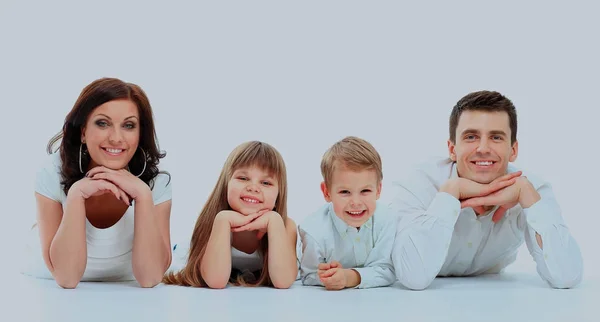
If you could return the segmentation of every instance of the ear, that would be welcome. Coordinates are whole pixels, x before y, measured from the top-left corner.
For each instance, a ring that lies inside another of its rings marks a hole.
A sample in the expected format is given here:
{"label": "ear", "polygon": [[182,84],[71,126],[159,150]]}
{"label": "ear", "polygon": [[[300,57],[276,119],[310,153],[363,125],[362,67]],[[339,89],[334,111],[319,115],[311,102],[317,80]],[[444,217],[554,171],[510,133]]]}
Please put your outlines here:
{"label": "ear", "polygon": [[378,185],[377,190],[376,197],[377,201],[380,197],[381,192],[382,188],[382,183],[381,181]]}
{"label": "ear", "polygon": [[85,143],[85,132],[86,128],[84,127],[82,127],[81,130],[81,136],[80,141],[81,143]]}
{"label": "ear", "polygon": [[515,141],[513,145],[512,144],[511,154],[509,158],[510,163],[511,162],[514,162],[516,159],[518,155],[518,141]]}
{"label": "ear", "polygon": [[447,141],[449,156],[452,161],[456,162],[457,159],[455,151],[455,143],[454,143],[450,140]]}
{"label": "ear", "polygon": [[327,202],[331,202],[331,198],[329,192],[325,183],[326,182],[321,182],[321,183],[320,187],[323,194],[324,198],[326,201]]}

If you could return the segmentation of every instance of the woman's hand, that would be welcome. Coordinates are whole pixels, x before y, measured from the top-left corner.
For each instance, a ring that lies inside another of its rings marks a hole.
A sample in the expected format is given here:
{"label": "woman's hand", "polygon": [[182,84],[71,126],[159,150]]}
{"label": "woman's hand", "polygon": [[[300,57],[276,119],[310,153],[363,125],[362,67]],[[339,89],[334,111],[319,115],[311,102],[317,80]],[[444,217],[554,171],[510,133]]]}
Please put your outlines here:
{"label": "woman's hand", "polygon": [[112,170],[101,165],[90,170],[86,175],[89,178],[93,180],[104,180],[110,182],[125,192],[131,199],[136,200],[141,197],[147,196],[151,196],[151,191],[148,185],[125,169],[117,170]]}
{"label": "woman's hand", "polygon": [[112,193],[118,199],[122,201],[129,206],[131,203],[129,196],[121,189],[111,182],[106,180],[101,180],[97,179],[95,180],[88,178],[83,178],[72,185],[68,192],[68,195],[75,195],[83,199],[87,199],[94,196],[99,196],[108,193]]}

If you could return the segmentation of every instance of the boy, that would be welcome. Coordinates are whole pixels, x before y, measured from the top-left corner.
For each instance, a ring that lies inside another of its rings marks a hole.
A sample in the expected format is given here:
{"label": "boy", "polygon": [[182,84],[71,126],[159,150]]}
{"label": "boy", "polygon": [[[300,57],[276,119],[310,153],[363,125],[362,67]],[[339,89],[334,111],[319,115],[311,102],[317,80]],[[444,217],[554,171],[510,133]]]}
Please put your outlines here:
{"label": "boy", "polygon": [[306,219],[298,228],[302,244],[302,253],[300,267],[300,274],[303,285],[314,285],[323,286],[328,290],[340,290],[346,288],[367,288],[389,286],[395,282],[395,274],[392,266],[391,255],[395,233],[395,224],[382,206],[378,205],[383,177],[381,158],[372,145],[364,140],[356,137],[347,137],[332,146],[324,155],[321,164],[321,170],[324,180],[320,186],[327,204]]}

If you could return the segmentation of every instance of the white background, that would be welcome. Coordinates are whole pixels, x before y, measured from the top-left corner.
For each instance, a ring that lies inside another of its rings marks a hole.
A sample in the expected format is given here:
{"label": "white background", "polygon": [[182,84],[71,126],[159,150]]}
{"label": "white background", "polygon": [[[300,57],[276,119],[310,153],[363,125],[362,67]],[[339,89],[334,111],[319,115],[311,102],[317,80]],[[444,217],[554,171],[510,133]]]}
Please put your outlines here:
{"label": "white background", "polygon": [[[552,181],[566,221],[583,251],[586,275],[595,274],[599,267],[598,234],[598,98],[599,82],[598,7],[572,1],[558,5],[545,2],[504,1],[488,5],[478,1],[407,4],[379,1],[224,2],[172,2],[161,4],[104,1],[83,3],[2,1],[0,5],[0,102],[3,140],[1,201],[3,269],[12,270],[11,259],[18,258],[21,240],[35,219],[33,184],[35,171],[45,157],[46,142],[59,130],[83,87],[99,77],[116,77],[140,85],[147,93],[153,106],[160,147],[168,153],[161,165],[173,177],[172,241],[185,242],[230,150],[247,140],[263,140],[275,146],[283,155],[289,171],[289,215],[298,222],[322,204],[319,164],[321,156],[331,144],[349,134],[366,138],[379,150],[384,162],[384,200],[390,197],[389,183],[410,165],[432,156],[447,154],[448,116],[455,102],[469,92],[483,89],[498,90],[512,99],[518,110],[520,151],[517,164]],[[512,268],[536,271],[525,248]]]}

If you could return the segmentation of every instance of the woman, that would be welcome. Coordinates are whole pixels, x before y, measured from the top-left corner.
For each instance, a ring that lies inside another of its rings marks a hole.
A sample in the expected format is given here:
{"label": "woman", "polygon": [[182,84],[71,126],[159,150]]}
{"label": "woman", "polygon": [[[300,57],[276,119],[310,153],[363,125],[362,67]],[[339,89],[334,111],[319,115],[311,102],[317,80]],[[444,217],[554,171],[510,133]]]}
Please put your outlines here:
{"label": "woman", "polygon": [[[49,160],[37,173],[36,182],[37,223],[34,227],[36,244],[25,274],[54,279],[62,288],[75,288],[80,281],[110,281],[135,279],[143,287],[153,287],[160,282],[171,261],[169,226],[171,206],[170,174],[158,171],[159,160],[166,155],[158,150],[150,102],[140,87],[114,78],[103,78],[93,82],[83,89],[71,112],[67,116],[62,130],[48,144]],[[59,148],[53,152],[53,146],[60,141]]]}

